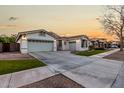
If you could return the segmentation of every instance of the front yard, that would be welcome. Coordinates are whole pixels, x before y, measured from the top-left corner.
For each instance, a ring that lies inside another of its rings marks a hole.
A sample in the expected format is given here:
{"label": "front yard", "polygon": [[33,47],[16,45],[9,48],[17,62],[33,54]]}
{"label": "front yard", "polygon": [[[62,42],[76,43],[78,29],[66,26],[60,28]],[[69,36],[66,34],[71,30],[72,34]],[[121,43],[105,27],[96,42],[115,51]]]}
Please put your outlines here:
{"label": "front yard", "polygon": [[44,63],[39,61],[35,59],[29,59],[25,60],[27,59],[23,60],[22,59],[20,60],[0,60],[0,75],[5,74],[6,74],[19,71],[29,69],[38,67],[45,66],[45,64]]}
{"label": "front yard", "polygon": [[71,52],[74,54],[82,56],[91,56],[96,54],[103,53],[108,51],[110,50],[93,50],[89,51],[90,50],[86,51],[81,51]]}

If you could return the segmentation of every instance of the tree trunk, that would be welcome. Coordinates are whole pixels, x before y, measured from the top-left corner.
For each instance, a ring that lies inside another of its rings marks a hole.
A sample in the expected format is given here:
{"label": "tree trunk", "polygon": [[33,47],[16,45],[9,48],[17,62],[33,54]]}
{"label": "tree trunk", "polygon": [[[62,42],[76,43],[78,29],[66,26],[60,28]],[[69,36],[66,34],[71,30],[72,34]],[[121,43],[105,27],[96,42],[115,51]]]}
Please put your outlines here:
{"label": "tree trunk", "polygon": [[121,38],[120,41],[120,51],[123,51],[123,45],[124,41],[123,43],[123,38]]}

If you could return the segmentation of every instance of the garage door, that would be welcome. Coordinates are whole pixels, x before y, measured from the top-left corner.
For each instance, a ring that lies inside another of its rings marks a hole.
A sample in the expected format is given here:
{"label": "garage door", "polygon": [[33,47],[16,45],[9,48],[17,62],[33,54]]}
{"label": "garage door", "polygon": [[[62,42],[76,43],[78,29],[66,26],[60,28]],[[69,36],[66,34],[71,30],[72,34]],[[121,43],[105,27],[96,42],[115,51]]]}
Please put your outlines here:
{"label": "garage door", "polygon": [[45,51],[53,51],[53,41],[49,41],[37,40],[28,40],[28,52],[32,52]]}
{"label": "garage door", "polygon": [[73,42],[69,42],[69,50],[74,51],[76,50],[76,42],[75,41]]}

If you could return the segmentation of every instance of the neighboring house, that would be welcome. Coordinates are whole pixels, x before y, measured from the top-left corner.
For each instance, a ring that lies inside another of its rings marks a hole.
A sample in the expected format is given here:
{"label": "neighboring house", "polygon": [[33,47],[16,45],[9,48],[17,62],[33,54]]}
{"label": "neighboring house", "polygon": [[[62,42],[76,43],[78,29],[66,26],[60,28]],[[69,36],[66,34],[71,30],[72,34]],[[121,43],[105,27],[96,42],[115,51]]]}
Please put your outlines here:
{"label": "neighboring house", "polygon": [[107,42],[107,40],[103,38],[94,38],[90,40],[95,49],[104,49],[108,47]]}
{"label": "neighboring house", "polygon": [[20,43],[20,49],[21,53],[37,52],[40,51],[59,51],[66,50],[75,51],[79,51],[88,50],[90,40],[89,42],[89,40],[87,36],[83,35],[78,36],[66,37],[61,37],[56,34],[52,32],[49,32],[43,29],[39,29],[41,30],[36,30],[23,32],[19,32],[16,39],[16,42]]}
{"label": "neighboring house", "polygon": [[58,40],[58,44],[57,47],[58,45],[58,50],[64,50],[77,51],[81,51],[88,50],[90,43],[89,38],[85,35],[78,35],[78,36],[64,37],[59,38]]}

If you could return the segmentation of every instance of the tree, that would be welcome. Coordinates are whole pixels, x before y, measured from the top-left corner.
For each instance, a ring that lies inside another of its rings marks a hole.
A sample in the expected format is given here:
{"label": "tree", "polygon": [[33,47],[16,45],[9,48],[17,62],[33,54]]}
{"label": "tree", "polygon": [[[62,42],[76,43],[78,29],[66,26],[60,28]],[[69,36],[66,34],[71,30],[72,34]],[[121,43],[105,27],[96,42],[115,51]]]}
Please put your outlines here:
{"label": "tree", "polygon": [[120,42],[120,51],[123,51],[123,44],[124,30],[124,6],[123,5],[121,6],[108,6],[107,5],[106,10],[102,18],[101,22],[105,30],[108,34],[115,35],[117,36]]}
{"label": "tree", "polygon": [[11,43],[15,43],[16,39],[16,35],[11,35],[9,38],[9,42]]}
{"label": "tree", "polygon": [[0,38],[0,43],[15,43],[16,37],[16,35],[7,36],[5,35],[1,35]]}

